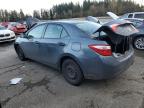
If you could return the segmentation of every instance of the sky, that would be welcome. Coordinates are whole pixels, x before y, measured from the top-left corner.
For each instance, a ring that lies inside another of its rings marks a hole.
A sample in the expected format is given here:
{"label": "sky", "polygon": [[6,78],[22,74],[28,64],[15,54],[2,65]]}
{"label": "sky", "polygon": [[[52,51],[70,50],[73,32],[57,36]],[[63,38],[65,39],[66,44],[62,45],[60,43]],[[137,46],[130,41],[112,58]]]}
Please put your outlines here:
{"label": "sky", "polygon": [[[52,8],[52,6],[58,4],[71,2],[72,1],[74,3],[78,3],[82,4],[83,0],[1,0],[0,3],[0,9],[14,10],[18,10],[17,11],[21,9],[25,12],[23,13],[32,14],[33,10],[48,9]],[[133,0],[136,2],[140,4],[143,4],[144,6],[144,0]]]}

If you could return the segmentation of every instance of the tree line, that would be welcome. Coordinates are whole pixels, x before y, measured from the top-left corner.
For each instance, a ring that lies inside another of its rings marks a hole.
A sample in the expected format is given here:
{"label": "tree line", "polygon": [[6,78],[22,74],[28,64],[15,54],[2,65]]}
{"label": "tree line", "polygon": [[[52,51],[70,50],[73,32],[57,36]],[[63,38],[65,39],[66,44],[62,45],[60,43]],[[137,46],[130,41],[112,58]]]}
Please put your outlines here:
{"label": "tree line", "polygon": [[[67,3],[63,3],[58,5],[54,5],[51,9],[47,10],[48,9],[34,10],[32,16],[42,20],[56,19],[71,18],[81,17],[92,16],[105,16],[107,11],[111,11],[117,14],[117,15],[121,15],[125,13],[139,11],[144,11],[144,6],[139,4],[137,4],[133,1],[129,0],[110,0],[96,1],[84,0],[82,5],[81,5],[78,3],[74,4],[73,2]],[[15,10],[9,11],[1,9],[0,12],[0,21],[15,21],[24,20],[31,15],[24,14],[24,13],[21,9],[20,12],[18,12]]]}

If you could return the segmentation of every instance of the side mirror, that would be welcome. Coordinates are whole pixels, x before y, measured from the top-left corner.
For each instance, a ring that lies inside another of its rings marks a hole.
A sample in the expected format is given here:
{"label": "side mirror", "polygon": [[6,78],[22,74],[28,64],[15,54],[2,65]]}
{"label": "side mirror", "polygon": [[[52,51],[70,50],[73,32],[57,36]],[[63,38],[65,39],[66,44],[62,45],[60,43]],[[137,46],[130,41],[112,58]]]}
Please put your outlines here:
{"label": "side mirror", "polygon": [[28,39],[32,39],[34,37],[32,35],[28,35],[24,33],[22,37]]}
{"label": "side mirror", "polygon": [[33,39],[34,37],[35,36],[29,35],[27,35],[27,39]]}

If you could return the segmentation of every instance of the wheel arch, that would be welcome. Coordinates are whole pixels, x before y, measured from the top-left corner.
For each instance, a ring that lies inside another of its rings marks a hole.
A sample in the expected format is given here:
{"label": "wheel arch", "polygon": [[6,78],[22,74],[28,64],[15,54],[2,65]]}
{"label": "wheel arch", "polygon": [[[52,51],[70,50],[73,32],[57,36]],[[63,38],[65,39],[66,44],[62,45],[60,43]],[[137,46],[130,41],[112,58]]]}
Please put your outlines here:
{"label": "wheel arch", "polygon": [[138,35],[133,37],[132,41],[134,42],[135,39],[140,37],[144,37],[144,34],[140,34]]}
{"label": "wheel arch", "polygon": [[63,64],[64,60],[69,59],[71,59],[77,63],[83,73],[83,70],[80,62],[77,58],[77,57],[71,54],[64,54],[60,59],[58,63],[58,68],[61,72],[62,66],[62,62]]}

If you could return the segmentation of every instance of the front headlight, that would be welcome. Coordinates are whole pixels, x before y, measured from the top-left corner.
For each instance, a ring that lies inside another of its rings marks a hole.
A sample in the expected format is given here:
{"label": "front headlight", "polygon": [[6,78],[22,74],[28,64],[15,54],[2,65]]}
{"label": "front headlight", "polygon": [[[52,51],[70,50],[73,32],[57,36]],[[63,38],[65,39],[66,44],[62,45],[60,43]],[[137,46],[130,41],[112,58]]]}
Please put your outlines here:
{"label": "front headlight", "polygon": [[12,31],[11,36],[15,36],[15,33],[13,32]]}

